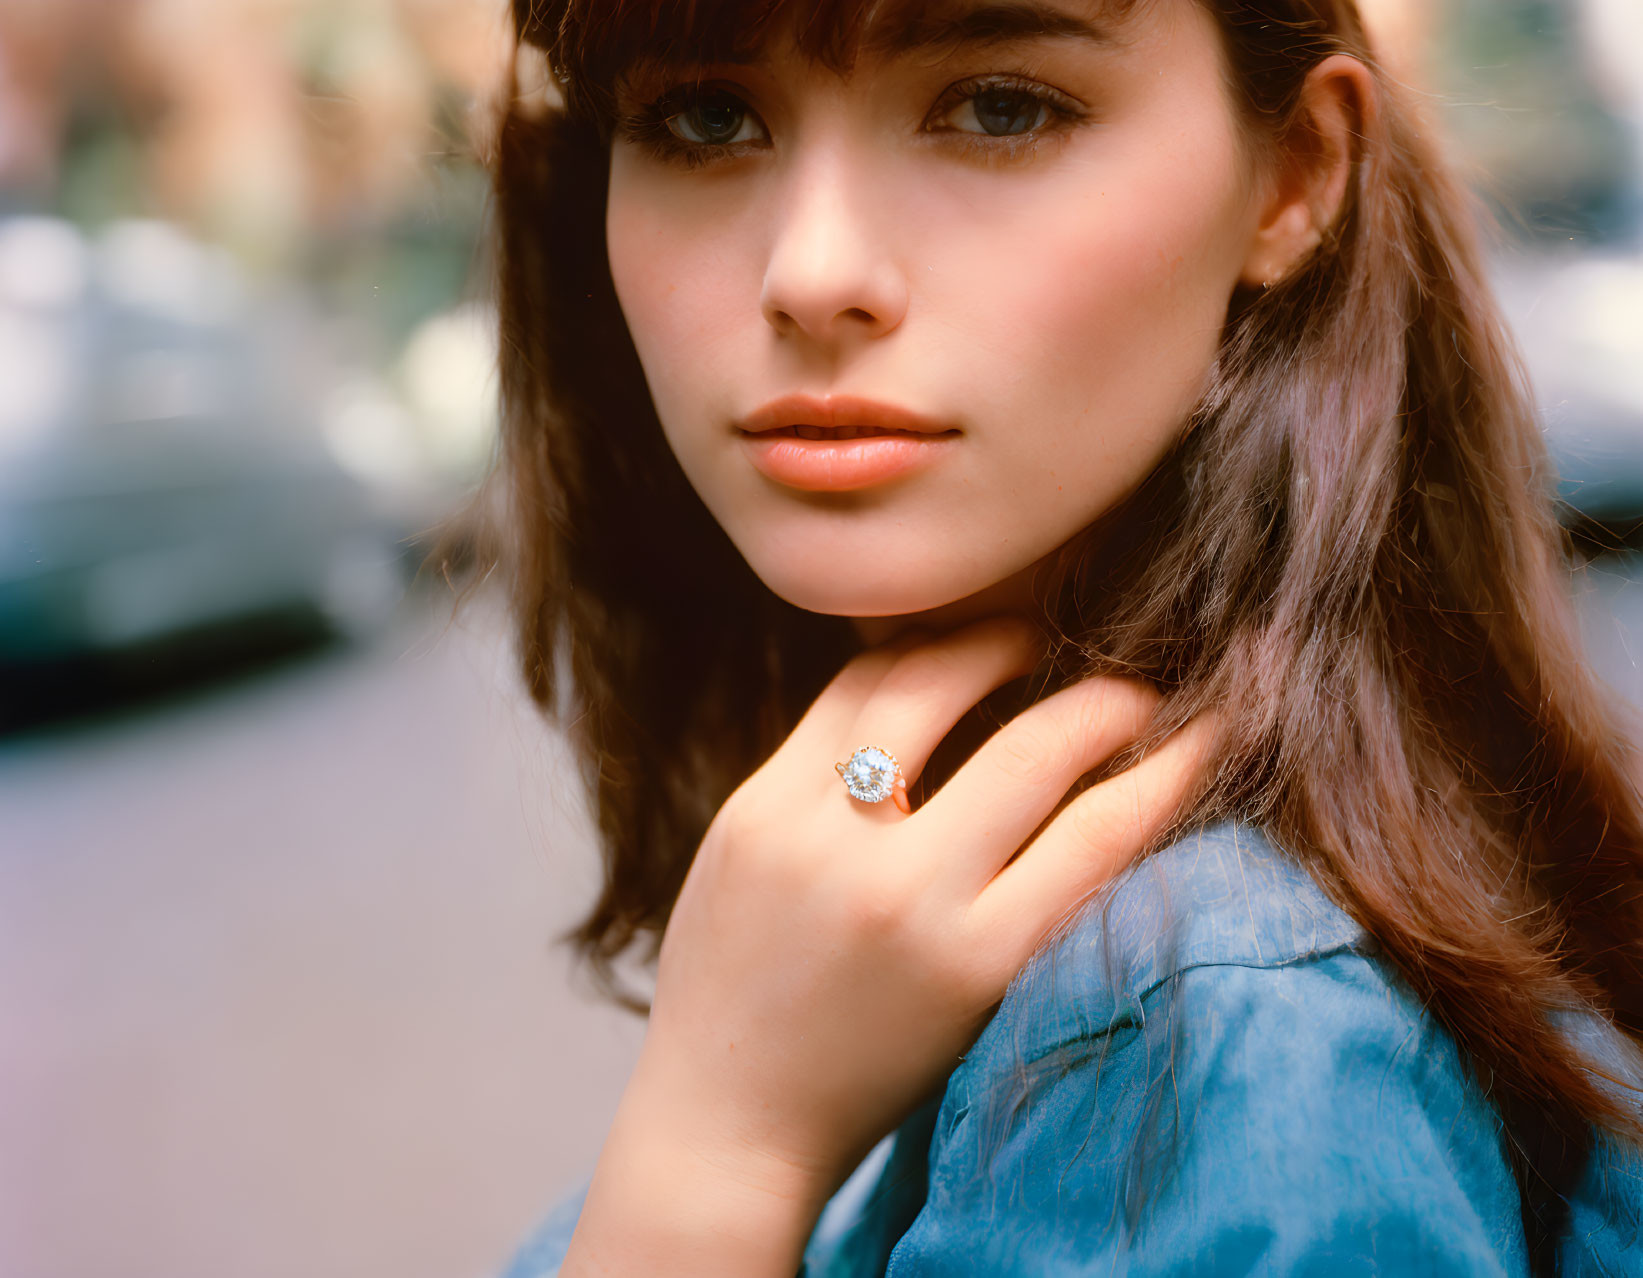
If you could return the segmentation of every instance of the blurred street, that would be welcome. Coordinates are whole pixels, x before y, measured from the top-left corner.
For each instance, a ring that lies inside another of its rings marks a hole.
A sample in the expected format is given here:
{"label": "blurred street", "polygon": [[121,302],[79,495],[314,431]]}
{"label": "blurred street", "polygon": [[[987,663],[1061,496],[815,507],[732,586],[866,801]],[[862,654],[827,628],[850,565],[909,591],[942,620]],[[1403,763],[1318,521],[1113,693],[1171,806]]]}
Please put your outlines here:
{"label": "blurred street", "polygon": [[[475,1278],[495,1271],[538,1214],[594,1161],[643,1033],[640,1020],[590,1000],[565,951],[547,943],[590,900],[597,881],[581,807],[561,744],[519,694],[494,607],[484,600],[454,626],[423,611],[372,650],[332,652],[154,712],[13,741],[0,751],[0,1092],[0,1272],[32,1278],[359,1278]],[[1577,591],[1593,660],[1620,695],[1643,703],[1643,555],[1591,565]]]}
{"label": "blurred street", "polygon": [[1643,711],[1643,555],[1631,551],[1623,555],[1600,557],[1578,572],[1573,590],[1589,657],[1596,670],[1634,712]]}
{"label": "blurred street", "polygon": [[[556,936],[588,907],[599,881],[580,786],[559,737],[521,693],[497,599],[482,595],[452,624],[448,594],[406,584],[433,528],[465,506],[491,466],[499,420],[487,154],[495,99],[514,69],[540,93],[541,60],[518,56],[502,0],[20,0],[0,5],[0,1210],[0,1278],[485,1278],[496,1273],[549,1205],[591,1169],[642,1038],[643,1022],[597,1001]],[[1421,94],[1493,221],[1491,270],[1540,402],[1569,526],[1615,552],[1582,570],[1577,585],[1589,655],[1622,701],[1643,707],[1643,83],[1639,0],[1361,0],[1385,56]]]}
{"label": "blurred street", "polygon": [[360,1278],[464,1278],[493,1272],[543,1209],[596,1155],[643,1029],[637,1018],[590,1002],[551,938],[590,898],[595,878],[580,808],[555,737],[518,696],[494,610],[481,604],[447,631],[444,610],[410,617],[373,651],[333,651],[152,712],[0,744],[0,1267],[16,1278]]}

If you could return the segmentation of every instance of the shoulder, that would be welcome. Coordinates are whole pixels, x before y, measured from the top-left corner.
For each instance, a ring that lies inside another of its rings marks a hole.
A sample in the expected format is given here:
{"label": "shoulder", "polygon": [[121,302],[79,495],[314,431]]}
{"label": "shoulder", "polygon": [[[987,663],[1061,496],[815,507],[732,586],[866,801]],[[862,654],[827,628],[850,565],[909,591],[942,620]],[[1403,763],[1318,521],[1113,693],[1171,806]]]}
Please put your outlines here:
{"label": "shoulder", "polygon": [[935,1257],[964,1237],[977,1247],[997,1228],[1032,1220],[1082,1265],[1104,1257],[1122,1271],[1237,1272],[1516,1272],[1522,1261],[1518,1201],[1497,1114],[1474,1083],[1459,1049],[1376,952],[1373,941],[1258,829],[1229,823],[1205,828],[1133,869],[1058,942],[1033,958],[947,1086],[930,1147],[929,1202],[901,1247],[904,1259]]}
{"label": "shoulder", "polygon": [[1228,821],[1195,832],[1124,874],[1061,938],[1038,953],[1011,985],[993,1018],[949,1080],[945,1098],[949,1117],[1027,1091],[1037,1079],[1066,1077],[1099,1094],[1098,1103],[1109,1116],[1131,1115],[1130,1139],[1146,1143],[1160,1087],[1169,1087],[1174,1110],[1193,1123],[1252,1125],[1296,1156],[1308,1148],[1355,1140],[1354,1124],[1385,1133],[1388,1124],[1465,1121],[1492,1160],[1499,1145],[1494,1112],[1471,1080],[1468,1062],[1360,926],[1333,903],[1303,869],[1256,827]]}
{"label": "shoulder", "polygon": [[1254,825],[1225,821],[1193,832],[1130,869],[1090,903],[1063,937],[1039,952],[1013,982],[976,1050],[984,1057],[996,1046],[1032,1058],[1067,1043],[1102,1034],[1130,1018],[1145,999],[1190,970],[1205,968],[1278,969],[1339,955],[1373,953],[1373,943],[1361,927],[1325,895],[1310,876]]}

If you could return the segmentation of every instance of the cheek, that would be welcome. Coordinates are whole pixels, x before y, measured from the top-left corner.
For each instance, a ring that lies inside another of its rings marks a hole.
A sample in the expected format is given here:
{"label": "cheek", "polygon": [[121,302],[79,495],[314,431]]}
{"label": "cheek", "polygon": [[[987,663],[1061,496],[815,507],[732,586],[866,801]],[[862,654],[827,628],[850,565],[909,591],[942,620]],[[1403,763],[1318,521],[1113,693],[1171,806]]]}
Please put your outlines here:
{"label": "cheek", "polygon": [[1137,157],[1120,182],[1107,182],[1097,202],[1080,221],[1059,228],[1072,271],[1088,285],[1076,304],[1105,338],[1094,347],[1096,353],[1144,347],[1155,363],[1200,364],[1214,351],[1238,267],[1236,211],[1226,196],[1236,177],[1222,152],[1208,148],[1184,164],[1176,157],[1165,163],[1155,154]]}
{"label": "cheek", "polygon": [[[1160,437],[1174,430],[1194,404],[1216,356],[1228,302],[1241,262],[1241,207],[1235,196],[1239,176],[1229,139],[1213,145],[1173,136],[1070,165],[1058,174],[1055,191],[1044,191],[1031,201],[1031,215],[1007,232],[1019,251],[992,254],[987,309],[970,309],[969,325],[978,336],[991,332],[1017,369],[1028,370],[1037,384],[1026,388],[1046,409],[1040,418],[1058,444],[1097,445],[1104,454],[1122,450],[1117,445],[1155,450]],[[969,261],[988,260],[972,251]]]}
{"label": "cheek", "polygon": [[737,261],[727,254],[723,219],[681,216],[677,201],[625,182],[614,173],[606,221],[606,237],[615,292],[664,424],[675,415],[669,410],[698,396],[702,387],[722,383],[728,354],[726,336],[746,307],[745,285],[738,283]]}
{"label": "cheek", "polygon": [[655,381],[665,380],[665,369],[657,365],[657,354],[674,350],[673,332],[680,327],[676,313],[678,297],[695,293],[687,272],[688,256],[679,254],[672,229],[654,216],[646,199],[613,182],[606,222],[606,235],[612,279],[618,301],[647,375]]}

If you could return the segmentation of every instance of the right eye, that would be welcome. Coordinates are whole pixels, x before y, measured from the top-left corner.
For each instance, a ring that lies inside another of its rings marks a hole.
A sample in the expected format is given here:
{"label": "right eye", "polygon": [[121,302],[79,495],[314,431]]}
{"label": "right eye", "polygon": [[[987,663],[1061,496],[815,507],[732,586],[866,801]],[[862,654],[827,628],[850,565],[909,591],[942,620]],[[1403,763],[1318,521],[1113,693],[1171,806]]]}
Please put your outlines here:
{"label": "right eye", "polygon": [[684,89],[677,93],[666,121],[669,131],[682,141],[692,145],[714,147],[767,139],[767,135],[749,106],[734,94],[721,88]]}

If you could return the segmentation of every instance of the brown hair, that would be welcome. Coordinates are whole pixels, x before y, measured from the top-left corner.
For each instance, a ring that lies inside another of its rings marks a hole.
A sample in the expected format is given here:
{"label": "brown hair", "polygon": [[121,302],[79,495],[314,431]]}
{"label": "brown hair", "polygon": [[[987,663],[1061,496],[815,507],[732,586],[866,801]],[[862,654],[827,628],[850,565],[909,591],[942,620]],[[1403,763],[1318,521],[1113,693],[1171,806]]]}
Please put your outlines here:
{"label": "brown hair", "polygon": [[[1326,242],[1271,292],[1234,296],[1212,384],[1174,449],[1140,488],[1065,549],[1041,596],[1046,620],[1064,636],[1048,684],[1107,672],[1149,679],[1166,693],[1153,730],[1102,769],[1110,776],[1210,704],[1226,718],[1217,777],[1183,825],[1231,816],[1261,824],[1367,930],[1433,1015],[1461,1044],[1506,1121],[1532,1241],[1555,1228],[1553,1205],[1583,1164],[1593,1125],[1636,1136],[1635,1100],[1609,1087],[1553,1023],[1563,1009],[1592,1008],[1635,1043],[1643,1039],[1643,821],[1633,744],[1581,651],[1567,584],[1573,549],[1556,517],[1549,464],[1524,375],[1486,280],[1471,206],[1402,92],[1376,65],[1352,0],[1200,0],[1219,22],[1233,94],[1256,147],[1286,141],[1307,70],[1333,51],[1364,60],[1380,88],[1359,142],[1347,204]],[[595,800],[607,874],[597,902],[571,936],[617,998],[611,961],[642,939],[651,959],[695,847],[719,804],[774,748],[857,643],[847,622],[791,608],[760,583],[695,496],[666,445],[611,286],[602,239],[612,79],[637,53],[707,54],[759,45],[786,7],[780,0],[514,0],[519,39],[544,51],[565,99],[544,113],[507,103],[494,142],[510,569],[523,666],[532,695],[571,725]],[[840,64],[883,3],[823,0],[804,7],[795,33],[806,55]]]}

